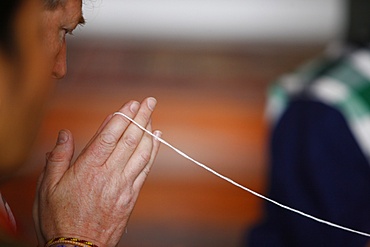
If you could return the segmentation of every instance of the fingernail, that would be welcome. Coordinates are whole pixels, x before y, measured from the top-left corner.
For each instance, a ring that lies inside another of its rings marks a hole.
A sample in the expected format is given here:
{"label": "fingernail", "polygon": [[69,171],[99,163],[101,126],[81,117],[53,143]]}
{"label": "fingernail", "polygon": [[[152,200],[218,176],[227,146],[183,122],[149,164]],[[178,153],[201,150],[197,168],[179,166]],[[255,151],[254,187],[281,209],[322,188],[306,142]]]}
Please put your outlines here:
{"label": "fingernail", "polygon": [[68,134],[63,130],[61,130],[58,135],[57,144],[63,144],[67,142],[68,138]]}
{"label": "fingernail", "polygon": [[147,99],[149,100],[147,102],[149,109],[153,111],[157,103],[156,99],[151,97]]}
{"label": "fingernail", "polygon": [[130,109],[132,113],[136,113],[139,109],[140,105],[139,103],[135,101],[135,102],[132,103],[130,107]]}
{"label": "fingernail", "polygon": [[154,134],[156,138],[154,139],[158,140],[162,135],[162,132],[158,130],[154,132]]}

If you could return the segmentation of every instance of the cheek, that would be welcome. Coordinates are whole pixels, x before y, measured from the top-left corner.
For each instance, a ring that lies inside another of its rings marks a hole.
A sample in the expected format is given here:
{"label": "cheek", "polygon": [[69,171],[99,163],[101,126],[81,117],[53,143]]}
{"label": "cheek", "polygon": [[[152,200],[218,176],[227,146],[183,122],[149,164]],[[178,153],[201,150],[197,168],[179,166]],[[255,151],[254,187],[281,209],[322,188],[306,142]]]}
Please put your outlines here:
{"label": "cheek", "polygon": [[50,73],[48,70],[48,59],[45,50],[45,46],[43,40],[40,36],[40,23],[30,12],[29,16],[25,16],[20,23],[18,35],[20,56],[21,60],[19,68],[19,81],[17,84],[17,91],[13,100],[16,103],[20,118],[24,117],[27,124],[23,127],[28,130],[29,135],[32,136],[34,131],[32,128],[37,129],[37,127],[43,112],[44,105],[52,88]]}
{"label": "cheek", "polygon": [[[46,94],[49,93],[51,84],[50,79],[48,68],[49,60],[45,51],[44,44],[42,40],[38,35],[31,35],[38,32],[28,32],[31,34],[23,40],[28,40],[23,46],[23,53],[22,70],[23,72],[20,79],[22,87],[22,96],[27,103],[32,105],[32,101],[40,101],[40,99],[44,99]],[[27,27],[30,29],[32,27]]]}

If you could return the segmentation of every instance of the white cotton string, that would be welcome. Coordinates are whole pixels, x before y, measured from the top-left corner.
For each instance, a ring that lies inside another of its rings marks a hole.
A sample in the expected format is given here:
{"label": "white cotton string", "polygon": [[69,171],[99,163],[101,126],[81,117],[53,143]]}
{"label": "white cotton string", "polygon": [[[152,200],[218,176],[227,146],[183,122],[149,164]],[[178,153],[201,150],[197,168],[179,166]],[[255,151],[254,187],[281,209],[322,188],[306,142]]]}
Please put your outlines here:
{"label": "white cotton string", "polygon": [[298,214],[324,224],[337,228],[350,232],[365,236],[370,238],[370,233],[367,233],[359,231],[330,222],[316,217],[285,205],[278,202],[260,194],[252,190],[241,185],[229,178],[217,172],[203,164],[192,158],[183,152],[173,146],[161,138],[156,136],[152,133],[143,127],[131,118],[120,112],[116,112],[112,115],[120,115],[124,117],[130,121],[138,127],[162,143],[172,149],[179,154],[185,158],[189,160],[208,171],[220,178],[256,196],[272,203],[280,207]]}

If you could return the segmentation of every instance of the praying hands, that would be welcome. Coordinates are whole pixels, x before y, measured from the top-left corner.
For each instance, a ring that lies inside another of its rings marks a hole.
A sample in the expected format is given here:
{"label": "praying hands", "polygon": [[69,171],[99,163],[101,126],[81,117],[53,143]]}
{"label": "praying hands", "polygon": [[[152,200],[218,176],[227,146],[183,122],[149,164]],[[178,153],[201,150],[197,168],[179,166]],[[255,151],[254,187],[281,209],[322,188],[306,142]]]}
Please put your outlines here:
{"label": "praying hands", "polygon": [[[44,246],[47,241],[54,238],[71,236],[89,241],[100,247],[116,246],[124,232],[141,188],[151,168],[160,146],[159,141],[149,135],[120,115],[109,115],[74,163],[71,163],[74,147],[72,134],[67,130],[62,130],[59,134],[57,143],[53,150],[47,154],[47,160],[45,168],[39,180],[34,209],[34,218],[39,242],[39,246]],[[153,98],[147,98],[140,105],[137,101],[132,101],[124,105],[119,111],[133,119],[141,125],[152,131],[151,116],[157,101]],[[162,135],[160,131],[153,132],[158,137]]]}

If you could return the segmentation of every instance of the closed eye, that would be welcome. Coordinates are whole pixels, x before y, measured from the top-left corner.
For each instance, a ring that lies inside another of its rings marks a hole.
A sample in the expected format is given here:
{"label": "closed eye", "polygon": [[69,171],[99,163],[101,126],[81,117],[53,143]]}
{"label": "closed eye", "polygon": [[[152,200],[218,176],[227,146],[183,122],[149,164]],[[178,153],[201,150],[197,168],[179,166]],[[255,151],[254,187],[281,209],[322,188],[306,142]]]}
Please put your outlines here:
{"label": "closed eye", "polygon": [[68,35],[73,35],[73,31],[75,30],[71,29],[64,28],[63,31],[64,29],[65,35],[70,34]]}

